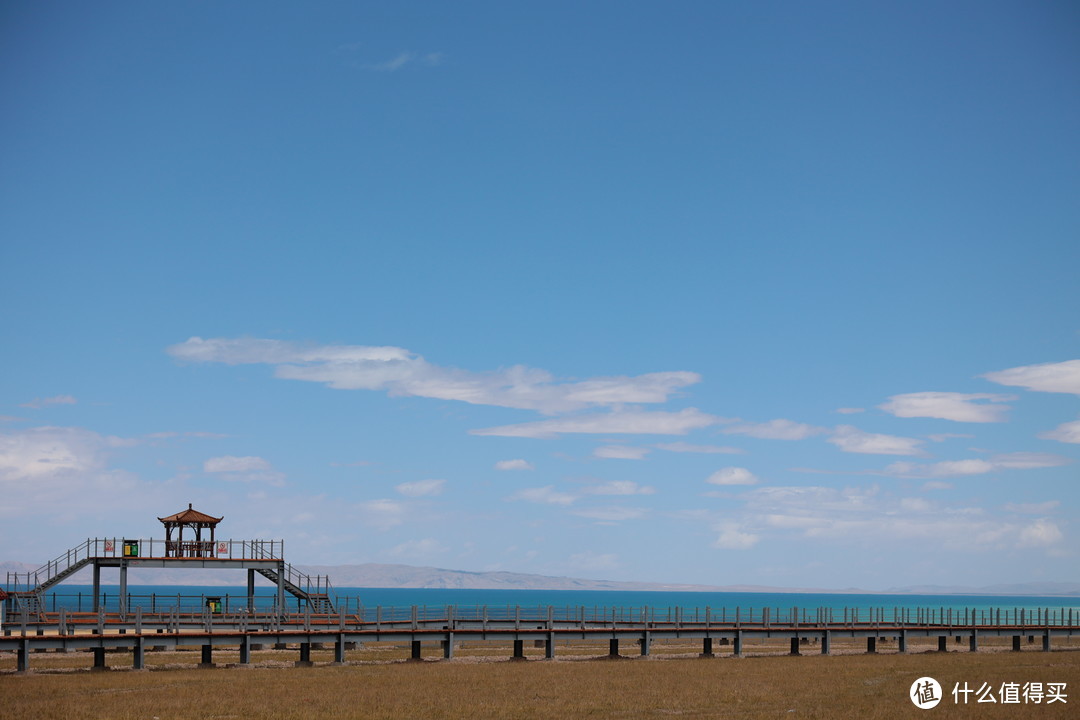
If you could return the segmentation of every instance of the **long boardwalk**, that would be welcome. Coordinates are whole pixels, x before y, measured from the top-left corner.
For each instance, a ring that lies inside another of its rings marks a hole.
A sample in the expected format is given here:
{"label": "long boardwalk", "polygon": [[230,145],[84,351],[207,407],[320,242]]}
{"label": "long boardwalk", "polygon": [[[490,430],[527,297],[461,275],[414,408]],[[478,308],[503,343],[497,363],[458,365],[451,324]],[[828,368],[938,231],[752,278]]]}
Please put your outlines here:
{"label": "long boardwalk", "polygon": [[1069,609],[952,611],[908,608],[846,611],[838,618],[832,609],[708,609],[684,614],[680,609],[560,608],[363,608],[359,612],[334,614],[259,612],[217,613],[145,612],[139,607],[132,613],[25,612],[7,619],[0,642],[0,651],[17,652],[17,670],[27,672],[34,652],[92,650],[94,668],[105,668],[105,651],[130,651],[133,669],[145,669],[145,651],[201,646],[203,666],[212,667],[214,649],[239,649],[240,665],[250,664],[252,649],[296,645],[299,649],[298,665],[309,664],[312,645],[334,644],[334,662],[345,663],[347,651],[360,643],[380,642],[409,643],[413,658],[419,659],[423,644],[441,643],[444,658],[452,659],[456,642],[481,640],[503,642],[515,658],[524,659],[525,642],[545,646],[545,658],[554,658],[557,643],[569,641],[608,641],[610,655],[618,655],[622,642],[648,657],[653,640],[686,639],[702,642],[702,656],[714,656],[714,643],[730,644],[733,656],[741,656],[745,641],[772,639],[788,640],[793,656],[809,641],[818,642],[822,654],[830,654],[835,639],[865,641],[867,653],[876,652],[878,641],[892,639],[900,653],[907,652],[910,639],[936,637],[938,650],[946,650],[949,637],[967,641],[970,651],[978,651],[980,638],[1012,637],[1012,649],[1019,652],[1025,635],[1029,643],[1039,637],[1044,651],[1051,651],[1054,639],[1080,636],[1080,613]]}

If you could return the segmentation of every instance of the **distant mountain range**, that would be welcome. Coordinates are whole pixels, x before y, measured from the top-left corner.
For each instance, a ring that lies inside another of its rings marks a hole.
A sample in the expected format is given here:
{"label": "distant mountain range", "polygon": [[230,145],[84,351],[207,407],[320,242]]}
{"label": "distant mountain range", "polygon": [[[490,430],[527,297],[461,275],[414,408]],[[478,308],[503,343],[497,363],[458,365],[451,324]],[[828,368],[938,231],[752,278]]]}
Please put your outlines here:
{"label": "distant mountain range", "polygon": [[[856,588],[835,589],[799,587],[777,587],[754,585],[731,585],[719,586],[688,584],[616,581],[547,576],[500,571],[474,572],[394,564],[357,564],[328,566],[318,565],[296,566],[303,572],[313,575],[328,575],[334,587],[539,590],[589,590],[687,592],[839,593],[844,594],[1007,595],[1080,596],[1080,582],[1049,582],[1006,584],[977,587],[931,585],[895,587],[880,591],[872,591]],[[239,586],[246,582],[241,575],[211,570],[176,570],[141,568],[131,571],[128,582],[156,585]],[[39,565],[8,561],[0,563],[0,573],[35,571]],[[67,584],[87,585],[93,582],[88,568],[65,580]],[[116,570],[105,570],[102,579],[107,584],[116,584]]]}

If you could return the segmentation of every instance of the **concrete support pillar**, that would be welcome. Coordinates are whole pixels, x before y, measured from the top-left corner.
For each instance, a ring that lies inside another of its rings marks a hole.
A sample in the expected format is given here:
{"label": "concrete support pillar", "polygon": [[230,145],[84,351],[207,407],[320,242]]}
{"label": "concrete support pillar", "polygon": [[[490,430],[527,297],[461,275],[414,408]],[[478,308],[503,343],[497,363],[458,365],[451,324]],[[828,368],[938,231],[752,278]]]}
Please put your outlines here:
{"label": "concrete support pillar", "polygon": [[443,658],[447,660],[453,659],[454,655],[454,644],[453,633],[449,632],[445,640],[442,641]]}
{"label": "concrete support pillar", "polygon": [[947,652],[947,636],[939,636],[938,639],[938,648],[937,648],[939,652]]}
{"label": "concrete support pillar", "polygon": [[831,631],[825,630],[823,633],[821,641],[821,654],[826,655],[831,655]]}
{"label": "concrete support pillar", "polygon": [[639,641],[640,647],[640,657],[649,657],[651,654],[651,633],[647,630],[646,630]]}
{"label": "concrete support pillar", "polygon": [[201,645],[201,662],[199,666],[201,668],[208,669],[214,667],[213,656],[213,646],[210,644]]}
{"label": "concrete support pillar", "polygon": [[969,641],[969,650],[972,652],[978,652],[978,639],[977,632],[973,629],[970,636]]}
{"label": "concrete support pillar", "polygon": [[133,670],[145,670],[144,644],[143,639],[144,638],[140,637],[136,639],[133,649]]}
{"label": "concrete support pillar", "polygon": [[411,660],[418,661],[422,659],[421,649],[422,649],[421,641],[415,640],[411,642]]}
{"label": "concrete support pillar", "polygon": [[546,640],[545,659],[555,659],[555,632],[549,632]]}
{"label": "concrete support pillar", "polygon": [[876,653],[876,646],[877,636],[868,636],[867,639],[867,648],[866,652],[871,654]]}
{"label": "concrete support pillar", "polygon": [[251,651],[253,646],[250,635],[245,635],[241,637],[239,649],[239,664],[243,666],[248,666],[251,662]]}
{"label": "concrete support pillar", "polygon": [[901,630],[898,639],[898,649],[899,653],[907,653],[907,630]]}
{"label": "concrete support pillar", "polygon": [[300,659],[294,663],[296,667],[311,667],[313,664],[310,659],[311,649],[311,642],[301,642],[299,647],[300,653]]}
{"label": "concrete support pillar", "polygon": [[799,638],[796,636],[790,639],[790,648],[789,655],[797,656],[801,654],[799,646]]}
{"label": "concrete support pillar", "polygon": [[741,630],[736,630],[733,646],[733,655],[737,657],[742,657],[743,653],[743,636]]}
{"label": "concrete support pillar", "polygon": [[1021,636],[1016,635],[1012,637],[1012,650],[1015,652],[1021,652]]}
{"label": "concrete support pillar", "polygon": [[703,647],[701,657],[705,658],[709,658],[714,657],[713,646],[713,639],[709,637],[703,639]]}
{"label": "concrete support pillar", "polygon": [[92,669],[95,671],[102,671],[107,669],[105,658],[105,650],[102,646],[98,648],[93,648],[93,652],[94,660]]}
{"label": "concrete support pillar", "polygon": [[1048,652],[1051,650],[1051,636],[1048,630],[1043,636],[1043,651]]}
{"label": "concrete support pillar", "polygon": [[609,640],[609,657],[619,657],[619,641],[616,637]]}

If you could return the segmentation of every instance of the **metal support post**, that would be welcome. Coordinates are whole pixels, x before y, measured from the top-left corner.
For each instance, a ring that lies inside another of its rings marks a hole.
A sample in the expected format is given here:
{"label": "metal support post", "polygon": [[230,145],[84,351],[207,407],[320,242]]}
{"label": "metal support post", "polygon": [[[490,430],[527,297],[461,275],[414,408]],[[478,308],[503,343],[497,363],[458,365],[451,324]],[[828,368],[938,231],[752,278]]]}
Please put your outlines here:
{"label": "metal support post", "polygon": [[799,647],[799,640],[798,636],[795,636],[790,639],[790,648],[789,655],[797,656],[801,654]]}
{"label": "metal support post", "polygon": [[413,640],[411,643],[411,660],[418,661],[422,659],[421,649],[422,649],[421,641],[417,640]]}
{"label": "metal support post", "polygon": [[126,620],[127,604],[127,560],[121,560],[120,567],[119,608],[120,615],[122,620]]}
{"label": "metal support post", "polygon": [[937,648],[939,652],[947,652],[947,636],[942,635],[938,637],[938,648]]}
{"label": "metal support post", "polygon": [[826,655],[831,655],[831,631],[825,630],[823,633],[821,641],[821,654]]}
{"label": "metal support post", "polygon": [[101,566],[95,561],[93,565],[93,605],[92,609],[96,614],[100,609],[101,583]]}
{"label": "metal support post", "polygon": [[22,673],[28,672],[29,668],[29,641],[25,636],[20,640],[17,652],[17,672]]}
{"label": "metal support post", "polygon": [[247,571],[247,607],[249,612],[253,614],[255,607],[254,599],[255,591],[255,576],[256,570],[249,568]]}
{"label": "metal support post", "polygon": [[609,656],[614,658],[619,656],[619,641],[616,637],[609,640]]}
{"label": "metal support post", "polygon": [[737,657],[742,657],[743,653],[743,635],[742,630],[736,630],[733,647],[733,655]]}
{"label": "metal support post", "polygon": [[107,669],[105,658],[105,649],[102,647],[92,648],[94,659],[92,670],[97,671],[102,671]]}
{"label": "metal support post", "polygon": [[1021,652],[1021,636],[1015,634],[1012,638],[1012,650],[1015,652]]}
{"label": "metal support post", "polygon": [[1048,652],[1051,650],[1051,635],[1048,629],[1043,636],[1043,651]]}
{"label": "metal support post", "polygon": [[136,638],[133,648],[133,670],[145,670],[144,653],[144,644],[142,636]]}
{"label": "metal support post", "polygon": [[214,667],[212,652],[214,647],[210,644],[205,644],[201,646],[201,662],[199,666],[201,668],[208,669]]}
{"label": "metal support post", "polygon": [[969,640],[969,650],[972,652],[978,652],[978,639],[977,632],[973,627]]}
{"label": "metal support post", "polygon": [[311,667],[313,664],[310,658],[311,646],[311,642],[301,642],[299,647],[300,655],[300,659],[295,664],[296,667]]}
{"label": "metal support post", "polygon": [[907,653],[907,633],[906,629],[901,629],[898,639],[898,651],[901,653]]}
{"label": "metal support post", "polygon": [[871,654],[876,653],[876,646],[877,636],[868,636],[867,639],[867,648],[866,652]]}
{"label": "metal support post", "polygon": [[512,659],[518,661],[525,660],[524,649],[524,641],[520,639],[513,640],[513,654]]}
{"label": "metal support post", "polygon": [[703,638],[703,647],[701,657],[705,658],[709,658],[714,657],[713,646],[713,638],[709,637]]}
{"label": "metal support post", "polygon": [[452,632],[448,632],[446,639],[442,641],[443,658],[447,660],[453,659],[454,655],[454,641]]}
{"label": "metal support post", "polygon": [[334,650],[334,664],[339,665],[345,664],[345,660],[346,642],[344,633],[340,633],[335,643]]}
{"label": "metal support post", "polygon": [[545,659],[555,659],[555,632],[548,632],[547,637],[545,651]]}

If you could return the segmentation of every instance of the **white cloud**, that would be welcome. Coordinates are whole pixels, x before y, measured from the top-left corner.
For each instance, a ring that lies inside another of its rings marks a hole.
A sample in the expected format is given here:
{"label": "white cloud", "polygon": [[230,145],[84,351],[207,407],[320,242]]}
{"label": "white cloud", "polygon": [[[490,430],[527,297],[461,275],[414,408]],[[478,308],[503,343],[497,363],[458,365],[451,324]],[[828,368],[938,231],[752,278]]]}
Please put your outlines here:
{"label": "white cloud", "polygon": [[559,492],[554,490],[554,486],[549,485],[541,487],[522,489],[507,499],[512,500],[519,500],[541,504],[569,505],[576,501],[578,497],[570,494]]}
{"label": "white cloud", "polygon": [[746,451],[738,448],[726,446],[702,445],[696,445],[683,442],[679,442],[659,444],[654,447],[671,452],[684,453],[725,454],[742,454]]}
{"label": "white cloud", "polygon": [[762,439],[799,440],[827,432],[825,428],[821,428],[784,419],[777,419],[762,423],[747,423],[726,428],[722,431],[726,434],[737,434]]}
{"label": "white cloud", "polygon": [[851,408],[845,407],[843,408],[839,408],[834,411],[840,414],[856,414],[860,413],[865,412],[865,408]]}
{"label": "white cloud", "polygon": [[940,433],[929,435],[926,437],[933,442],[944,442],[951,439],[970,439],[976,437],[970,434],[950,433]]}
{"label": "white cloud", "polygon": [[34,400],[21,404],[20,407],[35,409],[40,409],[48,406],[64,404],[77,404],[77,399],[70,395],[58,395],[53,397],[43,398],[35,398]]}
{"label": "white cloud", "polygon": [[494,466],[496,470],[505,471],[510,471],[533,470],[535,466],[523,459],[512,459],[510,460],[498,461]]}
{"label": "white cloud", "polygon": [[593,453],[594,457],[609,459],[620,459],[639,460],[643,459],[649,452],[648,448],[624,446],[602,446],[595,449]]}
{"label": "white cloud", "polygon": [[982,377],[998,384],[1022,387],[1034,391],[1075,394],[1080,395],[1080,359],[1056,363],[1048,363],[1017,367],[1000,371],[985,373]]}
{"label": "white cloud", "polygon": [[943,490],[948,490],[953,489],[954,485],[950,483],[942,481],[928,481],[921,486],[924,491]]}
{"label": "white cloud", "polygon": [[1015,399],[1016,396],[984,393],[966,394],[951,392],[919,392],[892,396],[889,401],[877,407],[895,416],[906,418],[923,417],[944,419],[960,422],[972,422],[979,423],[1000,422],[1005,421],[1009,406],[1001,404]]}
{"label": "white cloud", "polygon": [[[386,61],[361,65],[364,69],[382,72],[394,72],[410,65],[421,65],[433,67],[442,64],[445,59],[445,54],[440,52],[416,53],[407,51],[401,53]],[[351,54],[356,48],[355,44],[343,46],[339,50],[346,49]]]}
{"label": "white cloud", "polygon": [[1024,547],[1045,547],[1055,545],[1061,542],[1065,538],[1057,525],[1046,519],[1039,519],[1022,529],[1019,536],[1019,546]]}
{"label": "white cloud", "polygon": [[589,486],[583,490],[584,494],[595,495],[650,495],[655,493],[655,489],[651,486],[643,486],[633,481],[623,480],[614,480],[599,485]]}
{"label": "white cloud", "polygon": [[605,523],[616,523],[635,519],[639,519],[647,514],[647,509],[620,506],[606,506],[593,508],[574,510],[572,514],[578,516],[599,521]]}
{"label": "white cloud", "polygon": [[399,484],[394,488],[401,494],[410,497],[433,496],[441,494],[446,482],[444,479],[428,479],[424,480],[408,482]]}
{"label": "white cloud", "polygon": [[261,457],[251,456],[238,457],[232,456],[222,456],[208,459],[204,463],[204,472],[211,473],[240,473],[272,470],[271,464]]}
{"label": "white cloud", "polygon": [[720,418],[703,413],[692,407],[678,412],[648,411],[632,409],[619,409],[609,413],[597,413],[469,431],[476,435],[539,438],[552,438],[565,433],[600,434],[656,434],[679,435],[720,422]]}
{"label": "white cloud", "polygon": [[1039,434],[1038,438],[1054,440],[1066,443],[1076,444],[1080,443],[1080,420],[1060,424],[1056,429]]}
{"label": "white cloud", "polygon": [[719,549],[746,550],[751,548],[761,540],[759,535],[742,531],[736,523],[720,523],[714,526],[714,530],[720,534],[712,546]]}
{"label": "white cloud", "polygon": [[175,358],[190,362],[218,362],[231,365],[256,363],[275,365],[275,377],[323,383],[334,389],[384,391],[394,396],[415,396],[485,405],[535,410],[547,414],[565,413],[589,408],[618,406],[627,403],[663,403],[677,390],[700,381],[698,373],[681,371],[652,373],[631,377],[603,377],[574,382],[559,382],[546,371],[519,366],[483,373],[436,366],[404,348],[357,346],[304,346],[276,340],[249,338],[193,338],[166,349]]}
{"label": "white cloud", "polygon": [[8,434],[0,434],[0,481],[7,483],[26,480],[32,481],[68,474],[85,473],[102,470],[108,448],[116,445],[108,439],[93,432],[76,428],[50,427],[39,427]]}
{"label": "white cloud", "polygon": [[750,485],[758,483],[759,479],[752,473],[748,469],[740,467],[727,467],[719,470],[710,475],[706,480],[707,483],[718,485]]}
{"label": "white cloud", "polygon": [[837,426],[831,437],[826,440],[837,446],[841,451],[851,453],[899,455],[918,455],[922,452],[920,447],[922,440],[881,434],[868,433],[851,426]]}

